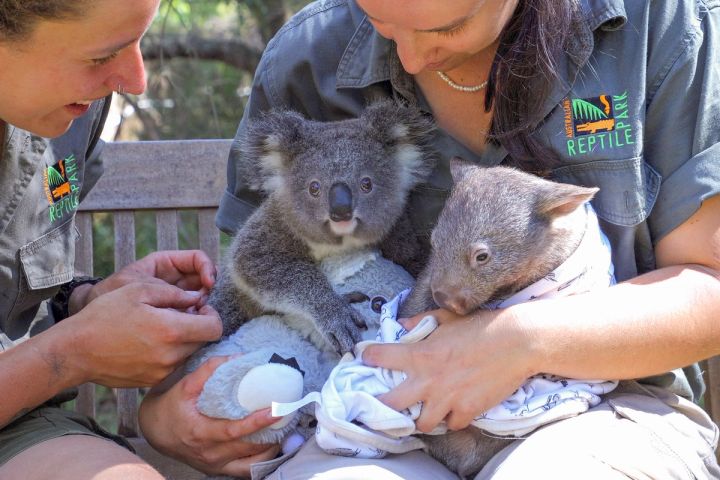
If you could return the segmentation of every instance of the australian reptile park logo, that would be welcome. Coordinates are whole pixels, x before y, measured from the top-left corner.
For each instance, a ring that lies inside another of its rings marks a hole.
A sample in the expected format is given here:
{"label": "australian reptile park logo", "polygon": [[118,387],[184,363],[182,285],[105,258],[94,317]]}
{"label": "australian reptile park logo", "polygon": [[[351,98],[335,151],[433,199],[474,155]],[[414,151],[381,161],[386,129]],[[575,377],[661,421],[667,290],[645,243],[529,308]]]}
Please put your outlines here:
{"label": "australian reptile park logo", "polygon": [[565,132],[567,139],[567,152],[570,157],[587,154],[601,150],[613,149],[636,143],[629,120],[628,109],[628,94],[626,92],[620,95],[608,95],[604,94],[596,97],[581,99],[566,98],[563,102],[563,107],[565,115]]}

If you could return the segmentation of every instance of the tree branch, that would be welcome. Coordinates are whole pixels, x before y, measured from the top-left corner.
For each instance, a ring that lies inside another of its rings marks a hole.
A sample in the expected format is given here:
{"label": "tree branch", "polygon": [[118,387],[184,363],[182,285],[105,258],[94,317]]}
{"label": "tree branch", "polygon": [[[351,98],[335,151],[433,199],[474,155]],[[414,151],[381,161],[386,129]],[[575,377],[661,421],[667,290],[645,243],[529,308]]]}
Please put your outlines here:
{"label": "tree branch", "polygon": [[157,60],[175,58],[191,58],[220,61],[253,74],[258,64],[263,51],[237,38],[204,38],[193,35],[175,37],[165,35],[161,37],[146,37],[142,47],[143,56],[147,60]]}

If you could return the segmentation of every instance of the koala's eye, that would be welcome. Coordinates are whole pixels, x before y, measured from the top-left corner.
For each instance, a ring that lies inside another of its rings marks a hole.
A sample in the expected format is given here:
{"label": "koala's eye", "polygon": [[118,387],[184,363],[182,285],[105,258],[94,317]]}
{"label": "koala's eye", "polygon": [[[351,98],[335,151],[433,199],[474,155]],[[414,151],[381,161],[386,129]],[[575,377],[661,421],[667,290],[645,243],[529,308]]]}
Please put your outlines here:
{"label": "koala's eye", "polygon": [[475,260],[478,264],[482,264],[486,263],[489,259],[489,254],[484,252],[476,255]]}
{"label": "koala's eye", "polygon": [[313,197],[317,197],[319,196],[321,187],[320,182],[316,181],[312,181],[309,185],[308,191]]}
{"label": "koala's eye", "polygon": [[363,177],[360,182],[360,186],[361,190],[365,193],[369,193],[372,189],[373,187],[372,180],[368,177]]}
{"label": "koala's eye", "polygon": [[373,298],[372,299],[370,305],[372,310],[376,313],[380,314],[382,306],[388,301],[383,297],[381,296],[377,296]]}

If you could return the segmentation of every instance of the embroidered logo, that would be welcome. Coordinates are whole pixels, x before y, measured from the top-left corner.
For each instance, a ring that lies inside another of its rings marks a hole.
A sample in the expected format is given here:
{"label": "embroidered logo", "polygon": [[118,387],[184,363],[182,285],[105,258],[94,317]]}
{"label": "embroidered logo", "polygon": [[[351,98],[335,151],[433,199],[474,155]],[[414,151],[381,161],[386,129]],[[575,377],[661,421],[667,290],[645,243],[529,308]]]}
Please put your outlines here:
{"label": "embroidered logo", "polygon": [[627,92],[620,95],[608,95],[604,94],[596,97],[581,99],[574,99],[566,98],[563,103],[563,107],[565,115],[565,132],[567,139],[567,152],[570,157],[591,153],[598,150],[612,149],[635,143],[632,128],[628,121],[629,117],[628,111]]}
{"label": "embroidered logo", "polygon": [[43,176],[45,192],[49,205],[49,218],[51,223],[60,220],[67,214],[72,212],[77,209],[79,202],[79,181],[77,177],[77,162],[74,155],[70,155],[45,169]]}

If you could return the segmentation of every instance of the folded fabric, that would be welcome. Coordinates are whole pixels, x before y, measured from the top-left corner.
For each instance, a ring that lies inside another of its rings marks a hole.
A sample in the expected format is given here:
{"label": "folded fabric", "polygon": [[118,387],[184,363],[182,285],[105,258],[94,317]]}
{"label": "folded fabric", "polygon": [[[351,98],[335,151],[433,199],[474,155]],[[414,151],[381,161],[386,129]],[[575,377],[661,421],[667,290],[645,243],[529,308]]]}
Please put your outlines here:
{"label": "folded fabric", "polygon": [[[436,320],[430,316],[426,317],[409,333],[396,321],[398,308],[410,292],[405,291],[383,307],[377,342],[362,342],[355,346],[355,355],[347,354],[333,370],[321,391],[309,395],[295,407],[317,401],[315,413],[318,421],[316,436],[318,445],[329,453],[366,458],[379,458],[388,453],[402,453],[423,447],[423,441],[412,435],[419,433],[415,428],[414,420],[418,418],[422,406],[418,404],[403,412],[398,412],[384,405],[377,397],[389,391],[407,378],[403,372],[365,366],[362,362],[362,352],[371,343],[411,343],[424,339],[438,326]],[[601,401],[600,396],[613,390],[617,385],[617,381],[567,379],[551,375],[539,375],[529,379],[507,399],[473,420],[472,425],[496,435],[518,437],[529,433],[543,425],[584,412]],[[581,243],[573,254],[559,267],[532,285],[509,297],[485,306],[489,308],[503,308],[522,302],[582,292],[595,288],[608,286],[615,283],[609,242],[600,230],[595,211],[586,203],[587,227]],[[277,405],[276,413],[287,414],[294,405]],[[431,434],[442,434],[448,430],[441,424]]]}

